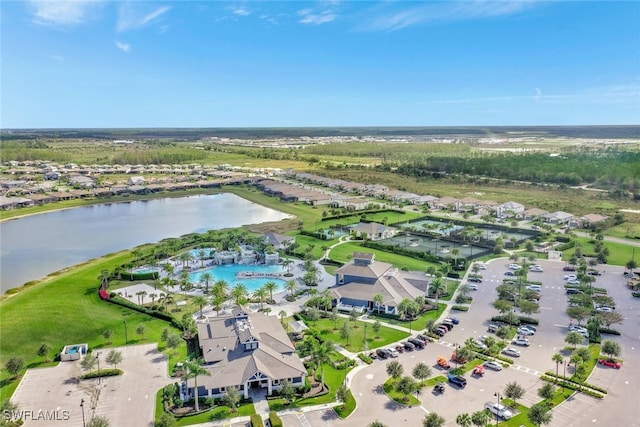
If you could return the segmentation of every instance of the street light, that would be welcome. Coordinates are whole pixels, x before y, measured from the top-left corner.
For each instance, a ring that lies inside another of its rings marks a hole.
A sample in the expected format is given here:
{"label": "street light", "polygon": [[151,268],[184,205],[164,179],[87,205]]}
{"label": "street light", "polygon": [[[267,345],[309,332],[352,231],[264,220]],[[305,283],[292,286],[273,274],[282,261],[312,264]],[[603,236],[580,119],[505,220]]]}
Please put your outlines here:
{"label": "street light", "polygon": [[364,328],[364,341],[366,344],[366,336],[367,328],[367,324],[365,321]]}
{"label": "street light", "polygon": [[496,395],[498,402],[497,401],[498,406],[497,409],[495,413],[496,417],[496,427],[497,427],[499,423],[499,419],[500,403],[502,398],[499,392],[494,393],[494,395],[495,397]]}
{"label": "street light", "polygon": [[100,369],[100,353],[98,352],[96,353],[96,357],[98,368],[98,384],[102,383],[101,382]]}
{"label": "street light", "polygon": [[127,329],[126,319],[123,319],[125,332],[125,344],[128,344]]}
{"label": "street light", "polygon": [[82,397],[80,405],[82,413],[82,415],[83,427],[86,427],[85,419],[84,408],[84,400]]}

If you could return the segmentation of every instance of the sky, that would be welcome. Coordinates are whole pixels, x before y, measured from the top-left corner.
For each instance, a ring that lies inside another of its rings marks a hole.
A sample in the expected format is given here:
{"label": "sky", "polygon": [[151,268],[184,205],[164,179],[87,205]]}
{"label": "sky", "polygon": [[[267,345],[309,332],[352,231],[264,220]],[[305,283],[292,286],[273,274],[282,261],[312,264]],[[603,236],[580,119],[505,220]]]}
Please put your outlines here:
{"label": "sky", "polygon": [[170,2],[78,0],[0,0],[0,128],[262,127],[530,125],[640,125],[640,1],[586,1],[378,1],[190,1]]}

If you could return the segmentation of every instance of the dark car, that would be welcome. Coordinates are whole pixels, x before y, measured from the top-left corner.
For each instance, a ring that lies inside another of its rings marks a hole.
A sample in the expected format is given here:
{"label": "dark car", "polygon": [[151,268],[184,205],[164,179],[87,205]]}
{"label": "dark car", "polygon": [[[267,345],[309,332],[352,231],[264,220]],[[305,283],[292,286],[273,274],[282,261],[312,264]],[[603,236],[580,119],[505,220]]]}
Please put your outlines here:
{"label": "dark car", "polygon": [[403,345],[398,345],[394,347],[398,353],[403,353],[405,349]]}
{"label": "dark car", "polygon": [[466,280],[469,282],[476,283],[482,283],[482,279],[477,277],[470,277]]}
{"label": "dark car", "polygon": [[377,356],[381,359],[385,359],[389,357],[389,355],[386,349],[377,349],[376,352]]}
{"label": "dark car", "polygon": [[434,391],[435,393],[439,393],[441,394],[445,392],[445,387],[444,383],[440,382],[438,382],[434,387]]}
{"label": "dark car", "polygon": [[453,324],[456,325],[460,323],[459,319],[455,317],[451,317],[450,319]]}
{"label": "dark car", "polygon": [[425,343],[422,341],[416,338],[409,338],[408,341],[409,342],[415,345],[416,347],[421,349],[425,347]]}
{"label": "dark car", "polygon": [[503,274],[506,276],[515,276],[514,272],[510,271],[508,271]]}
{"label": "dark car", "polygon": [[448,377],[448,381],[453,384],[461,388],[462,388],[466,387],[467,383],[467,381],[464,377],[450,374]]}
{"label": "dark car", "polygon": [[600,276],[603,274],[599,271],[595,270],[591,270],[587,271],[587,274],[593,276]]}
{"label": "dark car", "polygon": [[410,351],[414,350],[415,349],[415,345],[412,343],[408,341],[404,342],[403,343],[405,350]]}
{"label": "dark car", "polygon": [[567,288],[566,290],[566,294],[570,294],[568,295],[575,294],[582,294],[583,292],[582,290],[574,288]]}
{"label": "dark car", "polygon": [[449,332],[452,328],[453,330],[454,325],[451,323],[443,322],[439,324],[438,327],[445,327]]}
{"label": "dark car", "polygon": [[563,266],[563,271],[575,272],[576,270],[576,268],[572,266],[565,266],[564,268]]}
{"label": "dark car", "polygon": [[425,335],[421,334],[419,334],[415,337],[418,339],[422,341],[426,344],[427,342],[431,341],[431,339]]}
{"label": "dark car", "polygon": [[446,333],[447,332],[443,329],[439,329],[441,328],[434,330],[434,333],[440,336],[441,337],[445,335]]}

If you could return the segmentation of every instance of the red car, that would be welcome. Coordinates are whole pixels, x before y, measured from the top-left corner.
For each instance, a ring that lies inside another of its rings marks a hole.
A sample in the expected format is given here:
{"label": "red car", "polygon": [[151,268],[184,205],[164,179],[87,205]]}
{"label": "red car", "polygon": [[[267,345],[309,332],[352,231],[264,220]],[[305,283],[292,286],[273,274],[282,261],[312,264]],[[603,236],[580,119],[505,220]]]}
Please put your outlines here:
{"label": "red car", "polygon": [[621,368],[621,364],[617,361],[612,359],[600,359],[598,363],[602,365],[612,367],[616,369],[620,369]]}

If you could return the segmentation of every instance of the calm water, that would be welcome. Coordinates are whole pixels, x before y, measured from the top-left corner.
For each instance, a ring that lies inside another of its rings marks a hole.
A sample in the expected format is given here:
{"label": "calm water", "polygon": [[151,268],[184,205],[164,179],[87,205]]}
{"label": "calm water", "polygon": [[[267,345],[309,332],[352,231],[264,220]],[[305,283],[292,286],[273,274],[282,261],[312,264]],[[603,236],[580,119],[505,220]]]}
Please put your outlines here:
{"label": "calm water", "polygon": [[246,200],[232,194],[219,194],[176,198],[171,198],[98,205],[36,215],[0,223],[0,292],[20,286],[26,282],[40,278],[59,270],[91,259],[146,243],[153,243],[168,237],[178,237],[185,234],[279,220],[290,217],[283,213]]}

